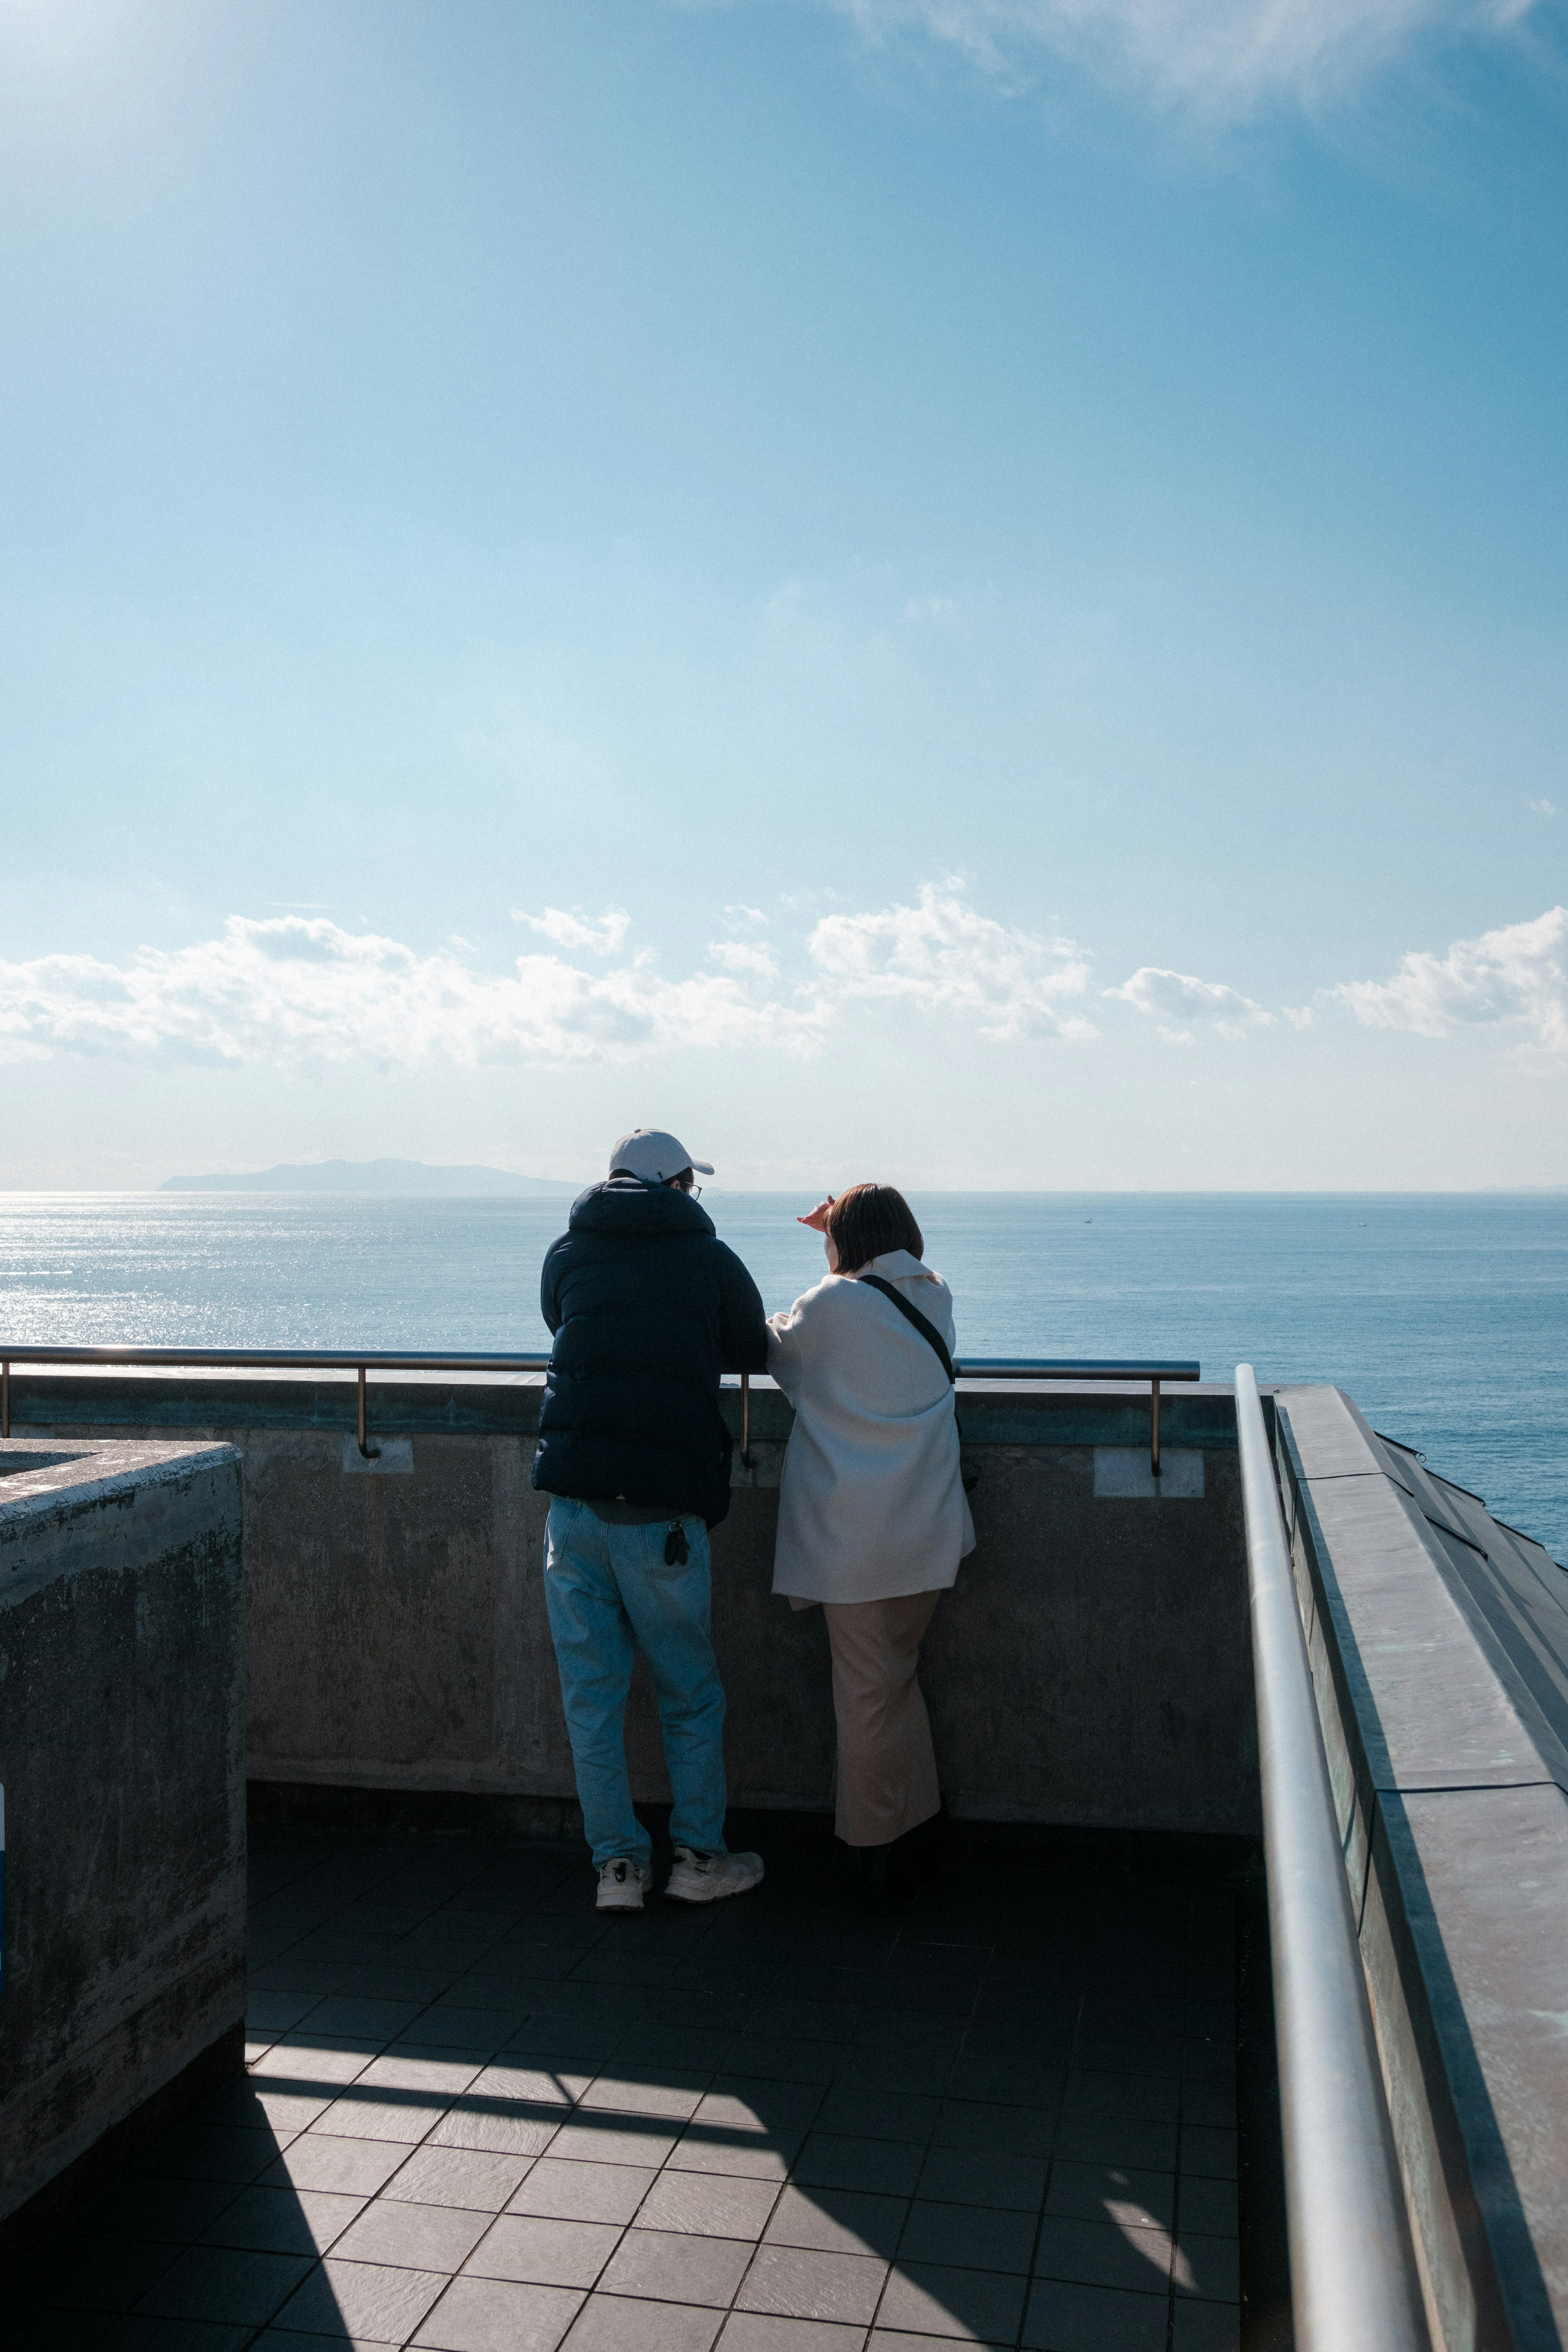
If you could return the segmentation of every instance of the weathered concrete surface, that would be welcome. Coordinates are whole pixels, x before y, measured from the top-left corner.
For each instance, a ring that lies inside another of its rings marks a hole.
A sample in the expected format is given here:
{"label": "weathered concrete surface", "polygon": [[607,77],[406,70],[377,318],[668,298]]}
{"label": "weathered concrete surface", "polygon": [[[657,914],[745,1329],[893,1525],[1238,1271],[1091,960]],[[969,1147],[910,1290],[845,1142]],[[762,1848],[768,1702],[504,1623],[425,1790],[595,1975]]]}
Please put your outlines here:
{"label": "weathered concrete surface", "polygon": [[[965,1392],[963,1417],[969,1453],[984,1476],[973,1500],[980,1547],[936,1617],[925,1675],[946,1793],[954,1812],[973,1819],[1257,1832],[1254,1717],[1233,1412],[1228,1395],[1182,1396],[1166,1403],[1166,1442],[1204,1452],[1202,1497],[1160,1501],[1094,1495],[1095,1445],[1146,1443],[1147,1394],[1044,1389]],[[528,1485],[539,1389],[386,1388],[374,1396],[374,1427],[413,1432],[413,1469],[390,1477],[344,1476],[341,1413],[317,1382],[295,1384],[300,1426],[287,1426],[284,1384],[258,1382],[254,1414],[212,1426],[245,1454],[248,1567],[251,1777],[273,1780],[570,1798],[574,1783],[542,1591],[545,1502]],[[753,1473],[737,1467],[732,1512],[715,1534],[715,1636],[731,1703],[726,1738],[732,1802],[745,1806],[827,1807],[835,1742],[821,1612],[794,1613],[770,1592],[778,1478],[789,1410],[770,1384],[756,1384]],[[648,1800],[668,1796],[650,1685],[639,1671],[627,1723],[636,1788]],[[97,1404],[156,1413],[161,1383],[119,1381]],[[197,1391],[181,1381],[170,1402],[183,1418]],[[223,1404],[243,1414],[239,1383],[224,1381]]]}
{"label": "weathered concrete surface", "polygon": [[1559,2347],[1568,2335],[1568,1580],[1538,1547],[1490,1519],[1481,1505],[1375,1437],[1350,1400],[1332,1389],[1279,1390],[1279,1456],[1300,1601],[1394,2130],[1435,2343],[1444,2352],[1482,2347]]}
{"label": "weathered concrete surface", "polygon": [[8,1950],[0,2011],[0,2249],[15,2245],[50,2200],[47,2188],[226,2039],[239,2062],[245,1964],[244,1653],[240,1459],[227,1445],[93,1441],[45,1447],[35,1441],[0,1443],[0,1780],[6,1796]]}

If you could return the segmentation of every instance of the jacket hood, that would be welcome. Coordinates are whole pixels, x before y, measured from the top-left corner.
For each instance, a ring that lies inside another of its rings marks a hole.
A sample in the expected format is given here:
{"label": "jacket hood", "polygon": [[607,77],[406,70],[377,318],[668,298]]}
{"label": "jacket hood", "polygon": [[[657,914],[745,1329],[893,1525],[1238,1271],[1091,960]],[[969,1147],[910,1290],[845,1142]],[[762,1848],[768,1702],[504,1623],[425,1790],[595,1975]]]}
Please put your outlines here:
{"label": "jacket hood", "polygon": [[652,1189],[634,1177],[621,1173],[584,1192],[573,1204],[569,1220],[570,1231],[596,1233],[618,1239],[662,1238],[679,1235],[714,1235],[716,1230],[710,1217],[689,1195],[662,1185]]}

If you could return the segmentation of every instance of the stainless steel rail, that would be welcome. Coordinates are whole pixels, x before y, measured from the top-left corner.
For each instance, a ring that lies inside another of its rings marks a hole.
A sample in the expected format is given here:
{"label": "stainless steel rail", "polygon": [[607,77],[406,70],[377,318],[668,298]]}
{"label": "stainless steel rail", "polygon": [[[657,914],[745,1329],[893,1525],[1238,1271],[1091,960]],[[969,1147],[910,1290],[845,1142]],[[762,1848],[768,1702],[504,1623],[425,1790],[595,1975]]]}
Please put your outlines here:
{"label": "stainless steel rail", "polygon": [[[360,1452],[368,1459],[378,1458],[379,1450],[367,1443],[365,1381],[370,1371],[474,1372],[497,1374],[542,1373],[549,1368],[548,1355],[396,1353],[366,1351],[193,1349],[107,1346],[0,1346],[0,1438],[10,1434],[10,1375],[12,1363],[111,1368],[193,1368],[213,1370],[310,1370],[353,1371],[357,1378],[357,1425]],[[1156,1478],[1160,1474],[1160,1411],[1162,1384],[1196,1382],[1202,1375],[1197,1360],[973,1359],[956,1369],[960,1378],[993,1381],[1149,1381],[1151,1390],[1151,1466]],[[750,1443],[750,1374],[742,1373],[742,1464],[752,1468]]]}
{"label": "stainless steel rail", "polygon": [[1236,1403],[1246,1524],[1296,2352],[1426,2352],[1428,2338],[1418,2291],[1308,1655],[1265,1421],[1253,1368],[1236,1367]]}
{"label": "stainless steel rail", "polygon": [[458,1371],[500,1373],[542,1372],[548,1367],[549,1358],[485,1354],[445,1355],[329,1351],[174,1349],[110,1346],[8,1348],[0,1356],[0,1439],[10,1435],[10,1374],[13,1362],[47,1365],[146,1368],[184,1368],[239,1370],[313,1370],[354,1371],[357,1378],[357,1444],[367,1461],[380,1458],[380,1448],[368,1444],[366,1419],[366,1377],[369,1370]]}
{"label": "stainless steel rail", "polygon": [[955,1369],[960,1378],[1098,1382],[1149,1381],[1151,1395],[1151,1471],[1155,1479],[1161,1475],[1161,1384],[1197,1382],[1202,1375],[1197,1360],[1037,1360],[970,1359]]}

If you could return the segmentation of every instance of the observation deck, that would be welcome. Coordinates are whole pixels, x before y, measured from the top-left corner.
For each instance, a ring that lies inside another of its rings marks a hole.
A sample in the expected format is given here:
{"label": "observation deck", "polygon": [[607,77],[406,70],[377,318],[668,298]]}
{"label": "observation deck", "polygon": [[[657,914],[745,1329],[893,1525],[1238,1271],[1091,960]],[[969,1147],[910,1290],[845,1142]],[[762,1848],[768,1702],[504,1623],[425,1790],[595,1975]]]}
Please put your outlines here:
{"label": "observation deck", "polygon": [[[935,1619],[922,1670],[952,1826],[942,1866],[886,1916],[867,1911],[831,1834],[832,1712],[822,1622],[770,1600],[772,1528],[789,1408],[766,1382],[724,1393],[737,1444],[731,1514],[714,1534],[715,1639],[730,1699],[731,1840],[764,1853],[764,1885],[711,1910],[595,1915],[540,1587],[544,1503],[527,1485],[540,1382],[534,1368],[30,1361],[11,1356],[0,1456],[0,1772],[8,1808],[9,1928],[0,2011],[0,2255],[18,2346],[299,2352],[329,2341],[458,2352],[931,2352],[963,2344],[1051,2352],[1195,2352],[1285,2344],[1321,2348],[1557,2345],[1568,2318],[1568,1595],[1554,1562],[1366,1423],[1340,1391],[1200,1382],[1190,1367],[976,1367],[959,1392],[979,1548]],[[666,1800],[652,1691],[639,1671],[626,1725],[636,1791],[659,1832]],[[1159,1468],[1151,1458],[1152,1380],[1162,1381]],[[237,1906],[248,1837],[248,1934]]]}

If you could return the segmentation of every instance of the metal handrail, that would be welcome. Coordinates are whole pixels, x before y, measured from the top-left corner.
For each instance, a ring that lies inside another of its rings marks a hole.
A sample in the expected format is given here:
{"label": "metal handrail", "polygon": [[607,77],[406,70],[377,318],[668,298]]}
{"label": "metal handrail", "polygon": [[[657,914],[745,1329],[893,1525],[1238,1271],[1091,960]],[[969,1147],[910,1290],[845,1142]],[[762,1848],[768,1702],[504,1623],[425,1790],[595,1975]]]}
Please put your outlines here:
{"label": "metal handrail", "polygon": [[1236,1369],[1236,1404],[1246,1527],[1296,2352],[1426,2352],[1427,2342],[1321,1732],[1268,1434],[1253,1367]]}
{"label": "metal handrail", "polygon": [[75,1364],[142,1368],[173,1367],[243,1370],[350,1370],[357,1375],[357,1437],[359,1452],[365,1460],[380,1459],[380,1448],[368,1444],[366,1415],[366,1376],[368,1370],[485,1371],[493,1372],[543,1371],[550,1358],[478,1354],[460,1356],[363,1351],[167,1349],[112,1346],[7,1348],[0,1358],[0,1438],[10,1437],[10,1374],[12,1363]]}
{"label": "metal handrail", "polygon": [[[364,1351],[173,1349],[113,1346],[21,1346],[0,1349],[0,1438],[10,1437],[10,1374],[12,1363],[252,1370],[313,1370],[353,1371],[357,1376],[358,1447],[366,1460],[379,1458],[379,1450],[367,1443],[365,1385],[368,1371],[535,1373],[548,1370],[550,1356]],[[1153,1476],[1161,1475],[1160,1406],[1162,1383],[1196,1382],[1202,1376],[1197,1360],[973,1359],[955,1369],[960,1378],[1008,1381],[1150,1381],[1151,1390],[1151,1465]],[[750,1373],[742,1373],[742,1463],[750,1469]]]}
{"label": "metal handrail", "polygon": [[173,1349],[114,1345],[101,1346],[0,1346],[5,1362],[223,1368],[354,1370],[362,1365],[371,1370],[509,1371],[544,1370],[550,1362],[549,1355],[479,1354],[438,1354],[402,1352],[307,1350]]}
{"label": "metal handrail", "polygon": [[955,1369],[959,1377],[994,1380],[1042,1380],[1100,1382],[1149,1381],[1151,1399],[1151,1473],[1157,1480],[1161,1475],[1161,1384],[1195,1382],[1201,1379],[1201,1367],[1197,1360],[1006,1360],[970,1359]]}

